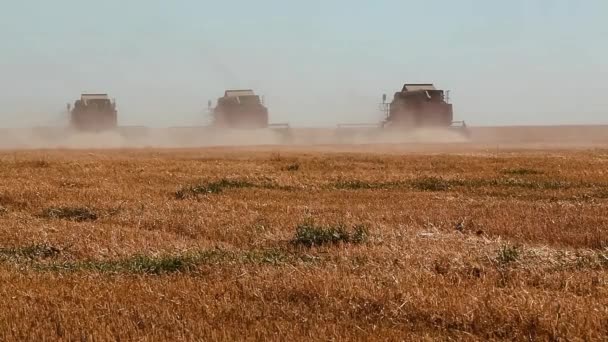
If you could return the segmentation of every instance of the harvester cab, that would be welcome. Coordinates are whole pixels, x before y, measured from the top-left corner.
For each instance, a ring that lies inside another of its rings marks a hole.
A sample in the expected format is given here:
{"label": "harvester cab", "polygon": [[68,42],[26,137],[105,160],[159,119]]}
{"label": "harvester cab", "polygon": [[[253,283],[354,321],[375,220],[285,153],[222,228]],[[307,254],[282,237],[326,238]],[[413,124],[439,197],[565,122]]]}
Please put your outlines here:
{"label": "harvester cab", "polygon": [[75,101],[73,108],[69,103],[67,106],[68,111],[70,114],[70,125],[77,130],[86,131],[99,131],[115,129],[117,126],[117,117],[116,102],[110,99],[107,94],[82,94],[80,99]]}
{"label": "harvester cab", "polygon": [[268,109],[263,105],[263,100],[250,89],[244,90],[226,90],[223,97],[218,99],[216,107],[212,109],[212,104],[209,100],[209,109],[212,114],[212,125],[217,127],[233,129],[255,129],[268,127]]}

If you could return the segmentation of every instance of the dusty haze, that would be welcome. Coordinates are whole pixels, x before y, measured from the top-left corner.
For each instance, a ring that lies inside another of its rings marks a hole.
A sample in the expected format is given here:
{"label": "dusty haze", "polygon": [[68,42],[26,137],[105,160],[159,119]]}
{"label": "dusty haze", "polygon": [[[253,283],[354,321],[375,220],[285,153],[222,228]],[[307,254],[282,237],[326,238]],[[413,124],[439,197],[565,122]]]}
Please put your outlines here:
{"label": "dusty haze", "polygon": [[446,130],[425,129],[410,132],[384,131],[377,129],[346,129],[342,130],[324,129],[301,129],[279,130],[268,129],[254,130],[215,130],[211,128],[194,127],[190,128],[156,129],[152,128],[124,128],[114,131],[108,131],[96,133],[82,132],[59,128],[53,129],[46,128],[32,129],[4,129],[0,138],[0,148],[7,149],[67,148],[74,149],[103,148],[186,148],[214,146],[294,145],[343,144],[404,143],[429,142],[443,143],[458,142],[466,142],[470,140],[457,132]]}
{"label": "dusty haze", "polygon": [[426,143],[443,145],[447,148],[452,144],[472,144],[539,147],[585,147],[608,146],[608,126],[552,126],[476,127],[470,128],[470,135],[466,136],[456,129],[421,129],[412,131],[386,130],[371,128],[345,128],[341,129],[319,128],[268,129],[258,130],[217,130],[207,127],[177,128],[167,128],[123,127],[117,130],[97,133],[84,133],[61,128],[0,129],[0,149],[32,149],[65,148],[74,149],[105,148],[189,148],[213,146],[259,146],[263,145],[286,146],[388,144],[422,144]]}

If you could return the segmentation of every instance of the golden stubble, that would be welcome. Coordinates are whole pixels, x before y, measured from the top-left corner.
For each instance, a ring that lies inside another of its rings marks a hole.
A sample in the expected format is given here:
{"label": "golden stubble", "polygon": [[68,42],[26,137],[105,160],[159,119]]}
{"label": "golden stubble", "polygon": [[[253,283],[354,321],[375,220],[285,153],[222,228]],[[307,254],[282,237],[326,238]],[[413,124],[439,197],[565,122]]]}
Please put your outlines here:
{"label": "golden stubble", "polygon": [[[363,340],[454,339],[477,340],[500,339],[606,339],[608,326],[608,183],[606,150],[521,150],[497,151],[483,147],[452,146],[449,154],[430,148],[414,151],[396,146],[375,147],[374,151],[326,147],[310,148],[222,148],[167,150],[62,150],[2,152],[0,160],[0,340],[115,339],[143,340],[182,339]],[[291,244],[297,226],[310,219],[321,225],[366,225],[370,237],[363,243],[304,247]],[[156,273],[127,266],[135,258],[183,257],[200,254],[190,266]],[[80,222],[46,216],[48,208],[89,208],[98,219]],[[189,186],[206,185],[226,179],[233,183],[221,191],[179,199],[174,193]]]}

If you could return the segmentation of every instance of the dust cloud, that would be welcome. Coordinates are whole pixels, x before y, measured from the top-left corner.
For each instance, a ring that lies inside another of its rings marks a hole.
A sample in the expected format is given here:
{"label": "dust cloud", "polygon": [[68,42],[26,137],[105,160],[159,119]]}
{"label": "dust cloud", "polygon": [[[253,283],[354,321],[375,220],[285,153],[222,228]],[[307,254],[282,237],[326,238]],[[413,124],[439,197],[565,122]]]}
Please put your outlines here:
{"label": "dust cloud", "polygon": [[286,146],[339,145],[348,146],[386,144],[433,144],[441,146],[466,145],[506,146],[531,148],[544,147],[608,147],[608,125],[594,126],[550,126],[490,127],[469,127],[467,131],[456,128],[406,130],[373,128],[291,128],[247,130],[225,130],[208,127],[157,128],[135,127],[121,127],[117,130],[98,132],[80,132],[61,127],[49,128],[0,129],[0,149],[5,150],[34,149],[110,149],[133,148],[189,148],[223,146]]}
{"label": "dust cloud", "polygon": [[448,130],[432,130],[394,131],[377,128],[371,129],[348,128],[344,129],[308,129],[304,128],[288,129],[220,130],[209,127],[160,128],[130,127],[122,127],[117,130],[97,132],[81,132],[60,128],[0,129],[0,149],[106,149],[129,148],[188,148],[218,146],[300,145],[351,144],[349,145],[387,143],[391,144],[424,142],[429,143],[445,143],[465,142],[469,140],[460,132],[452,132]]}

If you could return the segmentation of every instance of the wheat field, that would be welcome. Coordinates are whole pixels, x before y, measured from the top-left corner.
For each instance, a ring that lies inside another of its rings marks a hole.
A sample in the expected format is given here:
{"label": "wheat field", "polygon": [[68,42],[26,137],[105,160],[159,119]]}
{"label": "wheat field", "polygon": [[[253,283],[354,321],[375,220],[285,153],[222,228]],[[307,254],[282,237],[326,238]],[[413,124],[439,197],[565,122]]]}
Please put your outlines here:
{"label": "wheat field", "polygon": [[0,340],[143,340],[384,340],[608,340],[608,149],[501,149],[455,145],[448,147],[429,146],[412,150],[398,146],[291,148],[286,147],[174,149],[2,151],[0,157]]}

